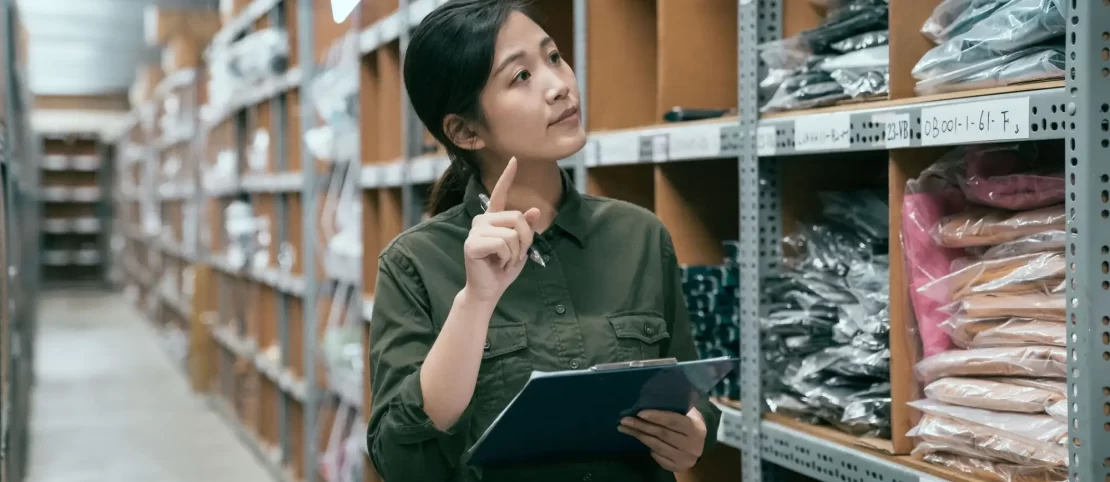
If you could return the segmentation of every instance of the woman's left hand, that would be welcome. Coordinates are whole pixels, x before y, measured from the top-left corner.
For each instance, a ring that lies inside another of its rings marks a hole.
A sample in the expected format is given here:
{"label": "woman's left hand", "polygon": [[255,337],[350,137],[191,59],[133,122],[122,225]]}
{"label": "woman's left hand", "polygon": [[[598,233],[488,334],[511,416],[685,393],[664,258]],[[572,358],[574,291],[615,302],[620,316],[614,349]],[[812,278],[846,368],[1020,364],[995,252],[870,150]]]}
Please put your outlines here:
{"label": "woman's left hand", "polygon": [[620,432],[637,438],[651,450],[653,458],[665,469],[672,472],[681,472],[692,468],[702,454],[707,429],[703,417],[695,407],[686,414],[655,410],[642,410],[637,417],[625,417],[618,428]]}

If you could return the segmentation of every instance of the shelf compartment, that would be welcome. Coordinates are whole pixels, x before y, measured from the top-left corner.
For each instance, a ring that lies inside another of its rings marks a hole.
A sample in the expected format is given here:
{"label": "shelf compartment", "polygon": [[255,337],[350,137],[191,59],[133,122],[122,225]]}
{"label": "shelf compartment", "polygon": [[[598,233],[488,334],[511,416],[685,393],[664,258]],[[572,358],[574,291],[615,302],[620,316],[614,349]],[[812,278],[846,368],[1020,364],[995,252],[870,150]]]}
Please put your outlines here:
{"label": "shelf compartment", "polygon": [[[376,115],[377,113],[376,155],[368,157],[377,162],[391,162],[403,156],[402,122],[403,116],[403,101],[404,96],[401,67],[401,55],[399,41],[394,41],[380,47],[376,52],[378,78],[376,84],[378,88]],[[369,153],[363,153],[364,157]]]}
{"label": "shelf compartment", "polygon": [[[380,78],[378,54],[373,52],[362,57],[360,65],[359,108],[359,131],[361,164],[378,163],[379,145],[378,141],[380,133],[379,122],[379,104]],[[376,2],[363,2],[364,10],[366,5],[372,5]]]}
{"label": "shelf compartment", "polygon": [[672,238],[679,263],[687,265],[721,265],[726,256],[721,242],[736,239],[739,232],[739,176],[737,163],[732,160],[708,160],[680,163],[662,164],[655,167],[655,212],[667,228]]}
{"label": "shelf compartment", "polygon": [[378,257],[384,247],[379,235],[380,231],[380,202],[378,190],[363,190],[362,195],[362,234],[363,256],[362,263],[363,267],[362,276],[363,295],[368,298],[372,298],[376,286],[378,270]]}
{"label": "shelf compartment", "polygon": [[624,165],[592,168],[587,171],[587,190],[589,194],[621,200],[637,205],[646,209],[654,211],[656,202],[655,174],[653,165]]}

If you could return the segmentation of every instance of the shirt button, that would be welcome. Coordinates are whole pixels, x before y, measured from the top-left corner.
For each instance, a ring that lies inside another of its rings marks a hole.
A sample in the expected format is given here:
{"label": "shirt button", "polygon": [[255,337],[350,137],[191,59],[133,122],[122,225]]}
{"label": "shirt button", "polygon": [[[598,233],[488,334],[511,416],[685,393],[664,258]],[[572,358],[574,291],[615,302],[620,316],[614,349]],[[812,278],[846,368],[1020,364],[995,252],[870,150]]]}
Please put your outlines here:
{"label": "shirt button", "polygon": [[591,479],[592,481],[592,474],[588,473],[587,473],[583,475],[582,480],[585,482],[589,482]]}
{"label": "shirt button", "polygon": [[555,312],[560,315],[565,313],[566,310],[564,306],[560,304],[555,307]]}
{"label": "shirt button", "polygon": [[577,359],[575,359],[570,362],[570,367],[573,369],[578,369],[579,367],[579,363]]}
{"label": "shirt button", "polygon": [[484,344],[484,350],[489,350],[491,346],[491,344],[489,340],[486,340]]}
{"label": "shirt button", "polygon": [[645,325],[644,327],[644,331],[647,335],[651,335],[654,333],[654,329],[650,326],[649,325]]}

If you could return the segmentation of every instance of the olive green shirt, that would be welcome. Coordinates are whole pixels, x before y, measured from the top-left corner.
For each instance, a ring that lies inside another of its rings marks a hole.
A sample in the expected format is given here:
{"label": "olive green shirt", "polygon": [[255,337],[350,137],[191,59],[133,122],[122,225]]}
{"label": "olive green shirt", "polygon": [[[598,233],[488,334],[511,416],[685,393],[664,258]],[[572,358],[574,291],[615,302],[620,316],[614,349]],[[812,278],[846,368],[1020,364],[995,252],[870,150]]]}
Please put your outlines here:
{"label": "olive green shirt", "polygon": [[[648,454],[504,467],[468,467],[463,455],[525,384],[533,370],[548,371],[583,369],[602,363],[668,357],[686,360],[697,359],[680,281],[679,268],[669,234],[654,213],[625,202],[579,194],[563,172],[564,197],[551,228],[536,236],[534,243],[546,259],[546,268],[530,261],[501,298],[492,317],[473,400],[459,422],[444,433],[436,428],[424,412],[419,370],[465,281],[463,246],[474,216],[483,213],[477,194],[487,191],[475,177],[468,183],[464,203],[414,227],[394,239],[381,253],[370,332],[369,365],[372,389],[372,408],[367,437],[371,460],[386,482],[493,481],[569,481],[642,482],[674,481]],[[720,412],[704,398],[697,405],[707,424],[706,451],[714,443]]]}

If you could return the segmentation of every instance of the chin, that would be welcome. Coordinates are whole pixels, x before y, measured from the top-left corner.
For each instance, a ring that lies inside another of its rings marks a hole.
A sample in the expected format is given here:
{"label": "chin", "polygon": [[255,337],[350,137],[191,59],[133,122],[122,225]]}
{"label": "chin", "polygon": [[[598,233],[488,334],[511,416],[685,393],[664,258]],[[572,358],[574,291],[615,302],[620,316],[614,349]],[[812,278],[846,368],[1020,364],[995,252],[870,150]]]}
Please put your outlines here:
{"label": "chin", "polygon": [[587,135],[580,127],[575,133],[560,135],[552,144],[553,149],[558,151],[556,159],[564,159],[570,157],[582,149],[585,145],[587,141]]}

